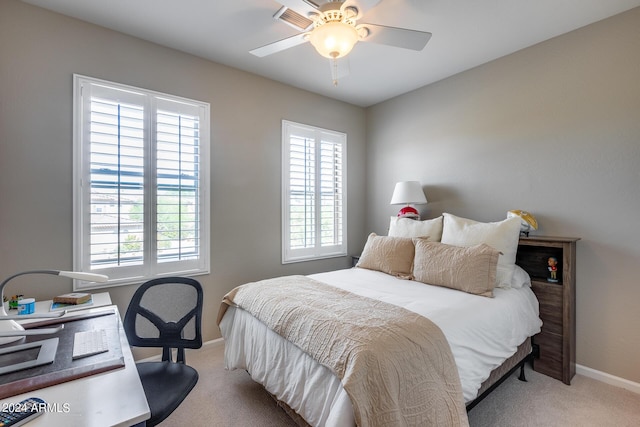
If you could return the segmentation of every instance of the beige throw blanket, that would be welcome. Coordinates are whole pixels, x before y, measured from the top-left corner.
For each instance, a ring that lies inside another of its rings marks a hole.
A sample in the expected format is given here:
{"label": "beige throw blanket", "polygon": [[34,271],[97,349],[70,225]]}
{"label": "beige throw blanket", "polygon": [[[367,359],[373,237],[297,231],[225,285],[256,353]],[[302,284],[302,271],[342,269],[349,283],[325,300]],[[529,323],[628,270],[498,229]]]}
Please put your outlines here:
{"label": "beige throw blanket", "polygon": [[243,285],[234,289],[225,296],[218,317],[219,324],[228,306],[237,306],[247,311],[264,323],[271,329],[303,350],[320,363],[333,371],[341,381],[352,402],[357,426],[468,426],[468,421],[457,370],[449,345],[440,329],[431,321],[404,308],[354,294],[322,283],[304,276],[287,276]]}

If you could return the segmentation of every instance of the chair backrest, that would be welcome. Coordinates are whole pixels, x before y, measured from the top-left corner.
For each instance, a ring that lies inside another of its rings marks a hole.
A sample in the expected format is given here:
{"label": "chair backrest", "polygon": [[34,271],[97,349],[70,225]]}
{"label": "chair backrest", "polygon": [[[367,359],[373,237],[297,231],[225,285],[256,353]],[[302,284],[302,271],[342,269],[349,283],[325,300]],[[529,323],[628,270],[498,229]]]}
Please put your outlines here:
{"label": "chair backrest", "polygon": [[150,280],[144,283],[136,290],[126,312],[123,324],[130,345],[140,347],[152,347],[163,348],[162,361],[172,361],[171,349],[177,349],[177,362],[185,363],[184,348],[200,348],[202,344],[201,324],[203,300],[203,292],[200,283],[194,279],[183,277],[168,277]]}

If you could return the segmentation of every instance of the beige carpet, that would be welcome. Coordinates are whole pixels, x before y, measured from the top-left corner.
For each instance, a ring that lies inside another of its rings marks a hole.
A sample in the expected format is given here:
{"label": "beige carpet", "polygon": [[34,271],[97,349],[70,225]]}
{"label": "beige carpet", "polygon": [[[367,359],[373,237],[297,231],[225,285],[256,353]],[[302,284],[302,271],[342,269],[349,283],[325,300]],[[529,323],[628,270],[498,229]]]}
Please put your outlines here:
{"label": "beige carpet", "polygon": [[[486,399],[469,412],[471,427],[523,426],[576,426],[587,427],[591,426],[640,427],[640,395],[581,376],[575,376],[570,387],[558,381],[527,369],[527,383],[518,381],[515,375],[508,379]],[[223,367],[223,344],[213,344],[196,351],[187,352],[187,362],[199,371],[200,379],[196,387],[183,403],[162,425],[265,427],[276,426],[296,426],[259,385],[253,382],[245,371],[226,371]]]}

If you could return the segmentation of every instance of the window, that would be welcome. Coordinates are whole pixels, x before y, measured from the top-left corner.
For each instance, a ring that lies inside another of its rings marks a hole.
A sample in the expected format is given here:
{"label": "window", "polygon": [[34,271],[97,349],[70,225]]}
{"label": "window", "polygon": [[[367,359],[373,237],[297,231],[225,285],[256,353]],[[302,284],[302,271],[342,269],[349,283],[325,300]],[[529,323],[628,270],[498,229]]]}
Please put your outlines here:
{"label": "window", "polygon": [[282,195],[283,213],[283,263],[294,262],[347,255],[346,231],[346,134],[291,122],[283,121],[282,133],[283,143],[283,191]]}
{"label": "window", "polygon": [[[209,104],[86,77],[74,74],[74,269],[109,275],[107,286],[135,283],[161,276],[202,274],[209,272],[209,211],[208,207],[209,151]],[[74,289],[90,289],[97,284],[76,281]]]}

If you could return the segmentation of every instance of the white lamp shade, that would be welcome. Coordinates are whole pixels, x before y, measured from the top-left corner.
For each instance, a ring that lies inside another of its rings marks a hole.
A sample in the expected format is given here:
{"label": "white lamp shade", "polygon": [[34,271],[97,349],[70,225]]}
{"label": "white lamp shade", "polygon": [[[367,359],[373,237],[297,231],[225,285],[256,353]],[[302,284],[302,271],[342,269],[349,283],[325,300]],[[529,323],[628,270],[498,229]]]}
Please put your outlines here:
{"label": "white lamp shade", "polygon": [[427,200],[421,186],[420,182],[416,181],[405,181],[403,182],[398,182],[395,187],[390,204],[426,204]]}
{"label": "white lamp shade", "polygon": [[109,277],[105,275],[100,274],[80,272],[70,271],[60,271],[58,276],[61,276],[79,280],[83,280],[91,282],[104,282],[108,281]]}

